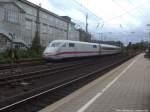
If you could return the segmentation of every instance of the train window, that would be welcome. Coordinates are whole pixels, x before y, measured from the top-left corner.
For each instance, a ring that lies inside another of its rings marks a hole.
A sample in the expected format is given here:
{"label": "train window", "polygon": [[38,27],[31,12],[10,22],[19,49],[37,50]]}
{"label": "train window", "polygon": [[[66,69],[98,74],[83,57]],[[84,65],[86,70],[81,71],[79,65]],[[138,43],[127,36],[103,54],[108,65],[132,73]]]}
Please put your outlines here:
{"label": "train window", "polygon": [[73,43],[69,43],[69,47],[75,47],[75,44]]}
{"label": "train window", "polygon": [[104,50],[115,50],[115,48],[103,47]]}
{"label": "train window", "polygon": [[51,47],[57,47],[61,44],[59,43],[53,43],[52,42]]}
{"label": "train window", "polygon": [[93,45],[93,48],[97,48],[97,46],[95,45]]}
{"label": "train window", "polygon": [[62,47],[66,47],[66,43],[64,43]]}

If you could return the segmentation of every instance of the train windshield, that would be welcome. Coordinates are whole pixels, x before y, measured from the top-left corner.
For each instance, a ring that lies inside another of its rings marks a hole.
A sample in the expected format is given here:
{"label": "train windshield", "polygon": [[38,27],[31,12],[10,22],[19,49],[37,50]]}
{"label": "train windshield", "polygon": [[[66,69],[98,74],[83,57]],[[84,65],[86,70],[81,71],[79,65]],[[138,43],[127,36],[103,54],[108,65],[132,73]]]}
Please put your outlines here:
{"label": "train windshield", "polygon": [[54,42],[56,43],[53,43],[49,46],[52,47],[57,47],[62,43]]}

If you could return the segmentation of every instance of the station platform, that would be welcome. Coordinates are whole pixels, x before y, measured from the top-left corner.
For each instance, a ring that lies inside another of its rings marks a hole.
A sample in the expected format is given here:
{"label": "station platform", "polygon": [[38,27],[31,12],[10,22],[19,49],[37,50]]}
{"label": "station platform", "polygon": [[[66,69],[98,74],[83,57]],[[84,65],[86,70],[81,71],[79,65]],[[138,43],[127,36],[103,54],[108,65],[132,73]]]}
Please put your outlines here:
{"label": "station platform", "polygon": [[41,110],[40,112],[150,112],[150,60],[146,58],[144,58],[144,54],[141,54],[129,60],[111,71],[99,78],[85,86],[75,92],[55,103]]}

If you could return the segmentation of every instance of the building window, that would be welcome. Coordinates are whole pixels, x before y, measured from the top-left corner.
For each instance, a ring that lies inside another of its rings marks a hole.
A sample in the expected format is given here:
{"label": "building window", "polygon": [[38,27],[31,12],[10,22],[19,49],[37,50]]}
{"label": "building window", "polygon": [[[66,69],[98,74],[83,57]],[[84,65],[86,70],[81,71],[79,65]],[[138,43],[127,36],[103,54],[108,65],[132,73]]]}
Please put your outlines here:
{"label": "building window", "polygon": [[0,21],[3,21],[4,19],[4,8],[1,8],[1,5],[0,8]]}
{"label": "building window", "polygon": [[27,30],[31,30],[32,26],[32,20],[31,19],[27,19],[26,17],[26,28]]}
{"label": "building window", "polygon": [[5,9],[4,13],[5,11],[5,18],[4,16],[5,20],[6,21],[14,23],[19,23],[19,17],[20,13],[17,11],[9,9]]}
{"label": "building window", "polygon": [[3,46],[7,45],[7,39],[3,37],[0,37],[0,47],[5,47]]}
{"label": "building window", "polygon": [[49,27],[49,34],[52,34],[53,32],[53,28]]}
{"label": "building window", "polygon": [[45,23],[44,22],[42,27],[44,27],[42,29],[44,33],[48,33],[47,32],[48,25]]}

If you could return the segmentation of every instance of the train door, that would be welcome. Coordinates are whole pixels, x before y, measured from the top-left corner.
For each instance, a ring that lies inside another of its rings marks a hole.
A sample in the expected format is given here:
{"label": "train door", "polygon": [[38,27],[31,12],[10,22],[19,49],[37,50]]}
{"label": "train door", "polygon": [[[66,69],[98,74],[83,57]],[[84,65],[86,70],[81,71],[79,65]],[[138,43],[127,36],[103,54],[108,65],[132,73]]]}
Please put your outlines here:
{"label": "train door", "polygon": [[99,51],[99,55],[101,55],[102,48],[100,44],[97,46],[99,46],[98,53]]}
{"label": "train door", "polygon": [[68,52],[69,50],[68,55],[70,57],[76,57],[77,51],[76,52],[76,47],[75,43],[71,42],[69,42],[68,45]]}
{"label": "train door", "polygon": [[75,57],[81,57],[82,55],[81,56],[82,52],[81,54],[82,48],[80,43],[75,43],[75,50],[76,52]]}
{"label": "train door", "polygon": [[64,58],[75,57],[76,52],[75,48],[75,46],[76,48],[75,43],[71,42],[67,42],[63,44],[61,48],[62,53],[63,52],[61,56]]}
{"label": "train door", "polygon": [[67,57],[66,53],[68,52],[68,48],[67,43],[63,43],[60,50],[61,52],[61,57],[63,58]]}

